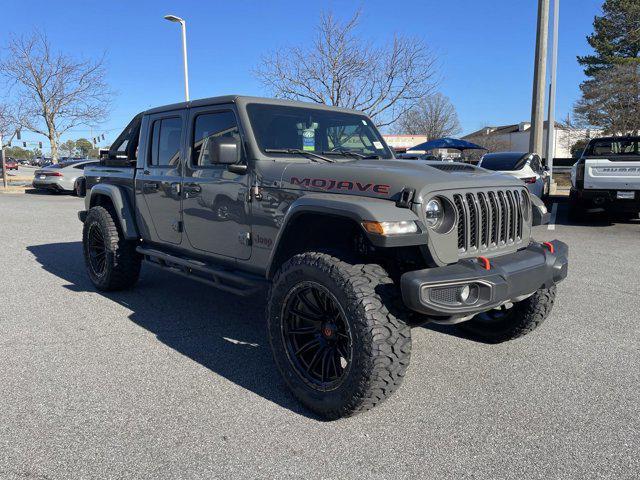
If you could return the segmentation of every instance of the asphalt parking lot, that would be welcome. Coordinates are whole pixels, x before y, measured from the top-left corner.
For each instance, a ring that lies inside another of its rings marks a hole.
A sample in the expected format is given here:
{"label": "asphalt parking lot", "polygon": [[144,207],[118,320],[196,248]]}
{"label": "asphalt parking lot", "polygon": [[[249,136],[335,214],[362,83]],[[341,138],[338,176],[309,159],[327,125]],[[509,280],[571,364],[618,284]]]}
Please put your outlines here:
{"label": "asphalt parking lot", "polygon": [[85,275],[81,254],[81,225],[75,216],[83,201],[74,197],[43,194],[0,195],[0,479],[160,478],[639,478],[640,452],[640,221],[596,221],[591,225],[568,225],[566,203],[557,205],[555,225],[535,228],[538,240],[559,238],[571,246],[570,277],[560,286],[555,311],[541,328],[523,339],[500,345],[488,345],[459,338],[452,327],[414,328],[412,362],[404,385],[387,403],[365,414],[336,422],[322,422],[298,406],[275,371],[265,334],[262,296],[243,300],[147,266],[134,291],[104,295],[95,291]]}

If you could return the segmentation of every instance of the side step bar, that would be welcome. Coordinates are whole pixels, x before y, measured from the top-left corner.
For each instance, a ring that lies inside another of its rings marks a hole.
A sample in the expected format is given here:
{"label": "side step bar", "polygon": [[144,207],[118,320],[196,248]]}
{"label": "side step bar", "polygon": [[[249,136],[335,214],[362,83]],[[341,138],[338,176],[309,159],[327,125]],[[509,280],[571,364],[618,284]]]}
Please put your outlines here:
{"label": "side step bar", "polygon": [[142,255],[149,264],[162,268],[183,276],[194,279],[221,290],[242,296],[250,296],[266,286],[267,281],[261,278],[232,272],[218,267],[214,267],[203,262],[191,259],[187,259],[168,254],[157,250],[145,248],[139,246],[135,250]]}

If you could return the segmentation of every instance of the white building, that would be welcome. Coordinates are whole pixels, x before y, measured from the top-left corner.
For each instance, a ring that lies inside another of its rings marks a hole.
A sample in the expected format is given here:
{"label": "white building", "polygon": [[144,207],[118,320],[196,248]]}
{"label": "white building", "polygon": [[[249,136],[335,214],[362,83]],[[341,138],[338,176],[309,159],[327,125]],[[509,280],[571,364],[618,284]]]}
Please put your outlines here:
{"label": "white building", "polygon": [[384,138],[387,145],[397,152],[404,152],[408,150],[412,147],[419,144],[423,143],[427,141],[427,137],[423,135],[383,135]]}
{"label": "white building", "polygon": [[[465,140],[480,144],[494,151],[505,151],[528,152],[531,130],[531,122],[520,122],[519,124],[490,127],[486,127],[462,137]],[[569,128],[556,122],[554,140],[555,158],[571,158],[571,147],[579,140],[592,138],[603,134],[598,130]],[[543,145],[547,145],[548,122],[544,122],[544,130]],[[544,156],[545,152],[536,152]]]}

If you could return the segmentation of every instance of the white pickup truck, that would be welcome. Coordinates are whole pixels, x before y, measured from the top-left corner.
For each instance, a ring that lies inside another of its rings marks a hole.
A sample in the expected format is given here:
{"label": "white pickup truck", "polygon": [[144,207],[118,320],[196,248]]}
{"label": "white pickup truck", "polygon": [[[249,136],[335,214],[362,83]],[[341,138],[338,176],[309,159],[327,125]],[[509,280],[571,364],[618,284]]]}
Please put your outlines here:
{"label": "white pickup truck", "polygon": [[573,213],[582,213],[596,209],[602,209],[637,216],[640,211],[640,137],[625,136],[596,138],[590,141],[577,163],[573,166],[571,174],[571,205]]}

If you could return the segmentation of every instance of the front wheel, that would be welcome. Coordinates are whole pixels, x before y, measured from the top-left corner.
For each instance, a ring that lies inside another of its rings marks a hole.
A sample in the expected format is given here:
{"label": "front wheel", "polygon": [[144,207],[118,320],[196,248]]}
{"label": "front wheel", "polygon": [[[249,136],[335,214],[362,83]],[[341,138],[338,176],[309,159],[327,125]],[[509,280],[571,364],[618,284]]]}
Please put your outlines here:
{"label": "front wheel", "polygon": [[471,338],[491,343],[499,343],[526,335],[541,325],[550,313],[555,302],[556,286],[545,289],[540,289],[526,299],[516,303],[504,305],[498,308],[477,315],[469,321],[459,324],[458,328]]}
{"label": "front wheel", "polygon": [[275,361],[284,379],[294,394],[307,408],[328,419],[335,419],[355,414],[372,408],[388,397],[399,387],[409,364],[411,345],[410,327],[391,312],[397,289],[385,270],[378,265],[352,265],[327,254],[313,252],[296,255],[282,266],[275,276],[269,296],[267,316],[269,337]]}

